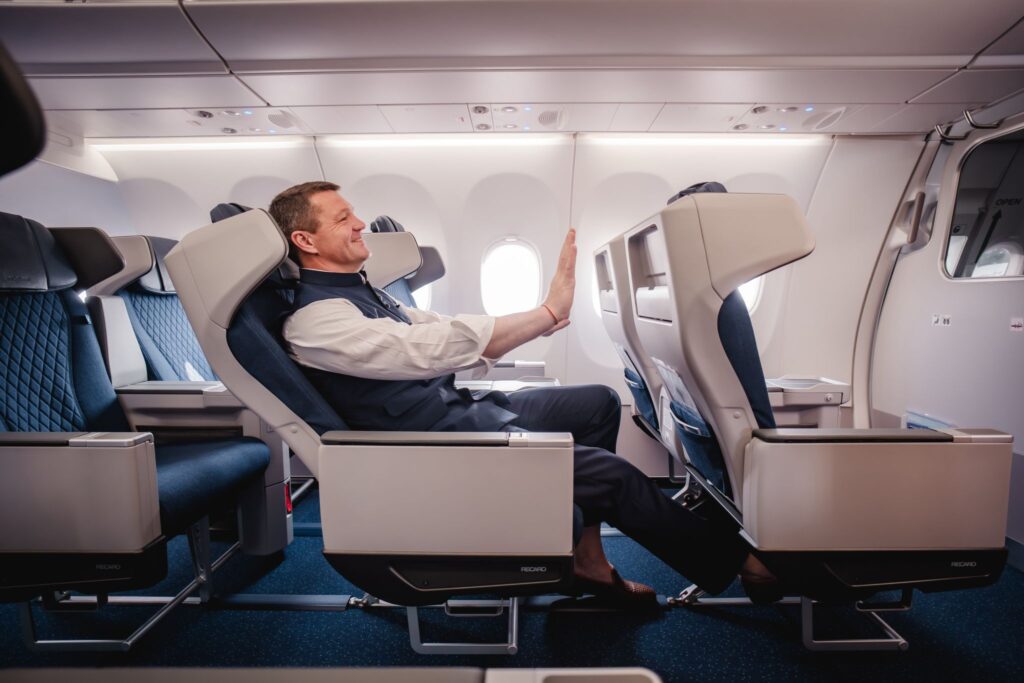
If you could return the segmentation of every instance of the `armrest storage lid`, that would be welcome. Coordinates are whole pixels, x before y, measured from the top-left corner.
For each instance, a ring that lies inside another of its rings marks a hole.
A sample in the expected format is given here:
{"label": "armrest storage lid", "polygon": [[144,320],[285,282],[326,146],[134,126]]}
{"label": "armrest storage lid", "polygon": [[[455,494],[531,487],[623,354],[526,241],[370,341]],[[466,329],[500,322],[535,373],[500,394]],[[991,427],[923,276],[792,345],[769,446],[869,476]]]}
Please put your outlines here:
{"label": "armrest storage lid", "polygon": [[951,434],[925,429],[865,429],[843,428],[815,429],[784,428],[780,429],[755,429],[752,433],[753,437],[769,443],[842,443],[861,442],[868,443],[891,442],[951,442],[955,439]]}

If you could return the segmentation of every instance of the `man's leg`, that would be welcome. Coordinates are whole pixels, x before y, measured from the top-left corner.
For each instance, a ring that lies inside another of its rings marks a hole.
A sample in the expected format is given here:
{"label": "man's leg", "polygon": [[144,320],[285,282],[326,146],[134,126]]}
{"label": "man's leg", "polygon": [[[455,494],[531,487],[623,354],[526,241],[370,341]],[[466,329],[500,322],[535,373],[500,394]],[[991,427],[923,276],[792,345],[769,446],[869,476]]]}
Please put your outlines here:
{"label": "man's leg", "polygon": [[575,443],[615,452],[620,421],[621,405],[617,392],[606,386],[597,384],[535,388],[507,394],[510,401],[509,410],[520,415],[512,424],[528,431],[551,432],[572,432]]}
{"label": "man's leg", "polygon": [[751,548],[738,536],[738,527],[728,514],[709,501],[697,511],[688,510],[670,499],[643,473],[627,461],[600,448],[576,444],[574,455],[574,502],[583,511],[585,527],[605,521],[642,545],[666,563],[708,592],[717,593],[729,586],[747,559]]}

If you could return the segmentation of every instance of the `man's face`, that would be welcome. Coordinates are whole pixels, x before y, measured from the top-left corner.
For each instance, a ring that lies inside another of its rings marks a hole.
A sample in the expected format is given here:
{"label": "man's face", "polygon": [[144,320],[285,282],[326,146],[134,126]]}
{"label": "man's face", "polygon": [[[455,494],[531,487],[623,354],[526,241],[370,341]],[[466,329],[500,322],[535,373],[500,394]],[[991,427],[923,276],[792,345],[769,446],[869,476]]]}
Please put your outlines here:
{"label": "man's face", "polygon": [[357,272],[370,255],[361,233],[367,225],[354,214],[352,206],[339,194],[333,191],[315,193],[309,198],[316,214],[319,228],[313,233],[308,233],[318,253],[319,267],[325,269],[336,269],[346,272]]}

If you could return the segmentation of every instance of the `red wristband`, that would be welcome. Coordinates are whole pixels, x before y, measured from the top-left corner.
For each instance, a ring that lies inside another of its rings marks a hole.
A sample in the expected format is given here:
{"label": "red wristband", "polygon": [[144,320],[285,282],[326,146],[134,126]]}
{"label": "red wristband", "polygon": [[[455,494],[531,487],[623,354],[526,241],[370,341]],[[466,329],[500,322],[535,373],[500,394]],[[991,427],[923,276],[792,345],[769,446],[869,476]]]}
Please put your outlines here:
{"label": "red wristband", "polygon": [[557,325],[560,321],[551,308],[546,304],[541,303],[541,306],[550,314],[553,319],[554,323]]}

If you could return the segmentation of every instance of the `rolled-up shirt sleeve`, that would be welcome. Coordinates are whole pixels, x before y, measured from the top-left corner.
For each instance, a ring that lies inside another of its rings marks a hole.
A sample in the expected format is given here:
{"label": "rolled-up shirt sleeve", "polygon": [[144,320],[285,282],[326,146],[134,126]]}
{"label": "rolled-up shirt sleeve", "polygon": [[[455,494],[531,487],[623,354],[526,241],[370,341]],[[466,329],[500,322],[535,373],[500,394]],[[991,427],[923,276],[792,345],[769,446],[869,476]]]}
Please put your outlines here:
{"label": "rolled-up shirt sleeve", "polygon": [[302,308],[286,319],[282,331],[293,359],[305,366],[358,377],[395,380],[426,379],[465,369],[488,369],[494,361],[484,357],[483,353],[493,333],[494,317],[482,315],[443,316],[429,311],[401,307],[413,324],[408,324],[388,318],[367,318],[351,301],[341,298],[318,301]]}

